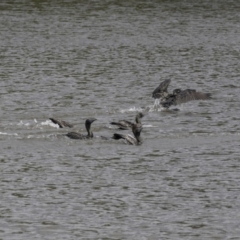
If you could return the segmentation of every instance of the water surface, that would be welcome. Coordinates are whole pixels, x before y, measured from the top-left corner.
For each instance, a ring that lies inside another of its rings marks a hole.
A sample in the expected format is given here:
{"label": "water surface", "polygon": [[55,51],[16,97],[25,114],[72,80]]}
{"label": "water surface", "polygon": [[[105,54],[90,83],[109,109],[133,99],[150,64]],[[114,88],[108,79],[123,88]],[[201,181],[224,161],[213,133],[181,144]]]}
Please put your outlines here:
{"label": "water surface", "polygon": [[[0,44],[1,48],[0,61],[0,112],[1,116],[0,129],[0,238],[5,239],[153,239],[238,239],[240,234],[239,163],[240,148],[239,139],[239,114],[240,38],[238,1],[203,1],[199,3],[175,0],[139,2],[135,1],[13,1],[1,1],[0,6]],[[190,102],[179,106],[179,112],[165,112],[154,104],[151,93],[159,83],[168,78],[172,80],[169,90],[176,88],[194,88],[199,91],[212,93],[213,100]],[[103,141],[99,136],[110,136],[117,131],[108,122],[123,119],[133,120],[138,111],[144,111],[142,138],[145,142],[140,146],[129,146],[120,141]],[[94,117],[98,119],[92,126],[96,138],[88,141],[75,141],[64,137],[70,129],[60,129],[49,121],[49,116],[75,123],[74,129],[85,133],[84,124],[87,117]]]}

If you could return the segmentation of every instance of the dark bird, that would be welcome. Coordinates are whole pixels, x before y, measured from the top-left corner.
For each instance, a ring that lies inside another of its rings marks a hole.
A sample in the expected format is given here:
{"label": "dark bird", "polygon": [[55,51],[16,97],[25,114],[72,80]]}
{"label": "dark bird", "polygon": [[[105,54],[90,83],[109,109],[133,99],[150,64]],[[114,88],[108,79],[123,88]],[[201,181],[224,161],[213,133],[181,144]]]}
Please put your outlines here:
{"label": "dark bird", "polygon": [[[110,122],[110,124],[115,125],[116,125],[120,128],[119,129],[123,130],[127,130],[132,128],[132,125],[135,124],[131,122],[126,120],[121,120],[117,122]],[[138,113],[137,114],[135,118],[136,123],[142,124],[141,123],[141,118],[144,117],[144,114],[140,112]]]}
{"label": "dark bird", "polygon": [[113,134],[113,139],[120,140],[118,139],[122,139],[126,140],[127,143],[131,145],[140,145],[142,144],[142,140],[140,136],[142,130],[142,126],[140,124],[138,127],[138,124],[134,124],[132,127],[132,131],[134,135],[134,137],[130,135],[127,135],[116,133]]}
{"label": "dark bird", "polygon": [[135,123],[137,124],[132,124],[131,127],[132,131],[134,135],[134,137],[130,135],[126,135],[117,133],[114,133],[112,138],[117,140],[122,139],[124,139],[128,144],[135,145],[140,145],[142,144],[142,140],[140,136],[142,129],[142,124],[140,123]]}
{"label": "dark bird", "polygon": [[93,138],[93,132],[91,130],[91,124],[96,120],[98,120],[94,118],[90,118],[85,121],[85,126],[88,134],[86,135],[84,135],[80,133],[74,132],[70,132],[66,134],[66,136],[72,139],[86,139]]}
{"label": "dark bird", "polygon": [[175,89],[172,94],[167,92],[168,85],[169,85],[171,80],[166,80],[160,84],[153,92],[153,98],[159,98],[161,99],[160,104],[162,106],[165,108],[168,108],[173,105],[178,105],[189,101],[198,100],[207,100],[211,99],[211,95],[210,93],[206,93],[198,92],[194,89],[187,89],[183,90],[179,89]]}
{"label": "dark bird", "polygon": [[49,118],[53,123],[58,125],[60,129],[61,128],[67,127],[72,128],[74,125],[62,120],[58,120],[53,118]]}

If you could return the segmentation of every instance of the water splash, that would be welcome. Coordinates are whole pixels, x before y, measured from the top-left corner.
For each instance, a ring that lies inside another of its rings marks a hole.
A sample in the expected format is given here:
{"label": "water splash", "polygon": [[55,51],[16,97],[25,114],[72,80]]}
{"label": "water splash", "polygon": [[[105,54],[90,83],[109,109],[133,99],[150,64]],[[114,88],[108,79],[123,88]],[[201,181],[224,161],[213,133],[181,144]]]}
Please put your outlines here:
{"label": "water splash", "polygon": [[43,122],[41,122],[41,125],[44,126],[49,126],[57,128],[59,128],[59,125],[55,124],[50,120],[49,119]]}
{"label": "water splash", "polygon": [[19,126],[29,126],[31,124],[28,122],[24,123],[21,119],[20,122],[16,124]]}
{"label": "water splash", "polygon": [[166,109],[161,106],[163,105],[160,105],[160,99],[155,99],[154,104],[147,107],[147,111],[152,112],[160,112]]}
{"label": "water splash", "polygon": [[42,129],[43,129],[43,126],[48,126],[58,128],[60,127],[58,125],[53,123],[51,120],[47,119],[46,121],[40,122],[38,123],[37,119],[35,119],[30,121],[25,122],[21,120],[17,125],[20,126],[24,126],[33,128]]}
{"label": "water splash", "polygon": [[56,134],[54,133],[55,134],[50,133],[52,134],[40,134],[36,135],[30,134],[23,138],[32,139],[51,139],[56,138]]}
{"label": "water splash", "polygon": [[121,113],[130,112],[141,112],[144,110],[140,107],[138,107],[132,106],[134,107],[130,107],[129,109],[124,109],[120,110]]}
{"label": "water splash", "polygon": [[49,120],[47,120],[42,122],[38,122],[37,119],[32,119],[34,120],[20,120],[20,122],[16,123],[12,123],[8,125],[16,125],[20,127],[23,127],[27,129],[41,129],[42,131],[43,127],[44,126],[49,126],[57,128],[59,128],[59,126],[53,123]]}
{"label": "water splash", "polygon": [[154,106],[154,107],[158,107],[160,104],[160,99],[155,99]]}

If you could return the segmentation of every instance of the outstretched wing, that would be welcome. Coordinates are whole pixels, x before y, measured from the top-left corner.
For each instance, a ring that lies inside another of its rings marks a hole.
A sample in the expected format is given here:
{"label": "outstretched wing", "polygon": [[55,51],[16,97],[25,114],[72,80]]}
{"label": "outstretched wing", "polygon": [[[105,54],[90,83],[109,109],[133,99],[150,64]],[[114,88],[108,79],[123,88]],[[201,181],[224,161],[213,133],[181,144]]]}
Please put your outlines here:
{"label": "outstretched wing", "polygon": [[157,98],[159,98],[164,97],[164,93],[167,93],[167,89],[171,81],[172,80],[168,79],[166,80],[161,83],[160,84],[153,92],[152,95],[152,97],[156,99]]}
{"label": "outstretched wing", "polygon": [[60,128],[68,127],[71,128],[73,127],[73,125],[65,121],[59,120],[53,118],[49,118],[54,124],[58,124]]}
{"label": "outstretched wing", "polygon": [[173,105],[176,105],[190,101],[197,100],[207,100],[211,99],[211,94],[209,93],[204,93],[195,91],[197,90],[191,89],[187,89],[180,92],[180,93],[176,95],[175,104]]}
{"label": "outstretched wing", "polygon": [[110,122],[110,124],[115,125],[116,125],[120,128],[118,129],[124,130],[131,129],[131,128],[133,124],[134,123],[129,122],[131,121],[123,120],[118,121],[120,122]]}
{"label": "outstretched wing", "polygon": [[209,93],[204,93],[195,91],[197,90],[191,89],[187,89],[182,91],[178,89],[177,89],[173,91],[173,94],[171,94],[160,103],[164,108],[168,108],[173,105],[178,105],[189,101],[198,100],[207,100],[211,99],[211,94]]}
{"label": "outstretched wing", "polygon": [[136,145],[136,139],[135,139],[130,135],[125,135],[117,133],[114,133],[112,138],[117,140],[122,139],[123,139],[127,142],[126,143],[133,145]]}
{"label": "outstretched wing", "polygon": [[127,136],[122,134],[116,133],[113,134],[113,139],[119,140],[120,139],[125,139],[126,137]]}

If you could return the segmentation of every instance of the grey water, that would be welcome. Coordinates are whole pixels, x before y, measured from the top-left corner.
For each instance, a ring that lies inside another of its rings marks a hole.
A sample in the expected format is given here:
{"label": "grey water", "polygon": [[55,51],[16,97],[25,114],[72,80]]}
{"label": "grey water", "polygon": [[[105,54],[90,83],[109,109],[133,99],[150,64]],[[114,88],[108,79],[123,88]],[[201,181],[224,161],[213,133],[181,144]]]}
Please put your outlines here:
{"label": "grey water", "polygon": [[[40,0],[4,1],[0,3],[0,158],[0,240],[53,239],[177,239],[240,239],[240,114],[240,29],[239,0],[187,1],[174,0],[170,1],[106,1],[60,1]],[[193,88],[199,91],[212,93],[212,101],[193,101],[180,105],[178,112],[166,112],[154,104],[151,94],[161,81],[171,78],[170,92],[175,88]],[[139,146],[128,145],[121,141],[104,141],[99,136],[111,137],[114,132],[120,132],[109,122],[124,119],[132,121],[139,110],[144,112],[142,137],[144,143]],[[74,123],[74,131],[85,133],[84,121],[90,117],[98,118],[91,127],[96,138],[85,141],[74,141],[64,136],[70,129],[61,129],[49,121],[49,116]]]}

